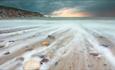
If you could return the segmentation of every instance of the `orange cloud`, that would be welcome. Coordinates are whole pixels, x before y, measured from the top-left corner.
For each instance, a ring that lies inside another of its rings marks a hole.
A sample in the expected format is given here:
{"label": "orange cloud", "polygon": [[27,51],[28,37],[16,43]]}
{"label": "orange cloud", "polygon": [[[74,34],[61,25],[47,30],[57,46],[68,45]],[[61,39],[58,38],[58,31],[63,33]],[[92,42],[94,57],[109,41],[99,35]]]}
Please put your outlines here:
{"label": "orange cloud", "polygon": [[74,10],[76,9],[67,8],[63,8],[65,9],[61,9],[53,12],[51,15],[55,17],[88,17],[92,15],[86,12],[81,12]]}

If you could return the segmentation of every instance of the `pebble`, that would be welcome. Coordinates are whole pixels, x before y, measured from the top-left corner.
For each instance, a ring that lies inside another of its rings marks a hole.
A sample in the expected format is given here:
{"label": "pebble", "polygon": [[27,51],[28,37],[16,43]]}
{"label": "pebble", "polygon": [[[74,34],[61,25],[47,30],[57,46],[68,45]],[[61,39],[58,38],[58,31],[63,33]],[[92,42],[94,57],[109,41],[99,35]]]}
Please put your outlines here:
{"label": "pebble", "polygon": [[10,54],[10,52],[5,52],[4,55],[6,55]]}
{"label": "pebble", "polygon": [[34,59],[31,59],[25,62],[23,67],[24,69],[25,70],[39,70],[41,65],[40,66],[40,62],[39,61]]}
{"label": "pebble", "polygon": [[55,66],[58,65],[58,62],[55,62]]}
{"label": "pebble", "polygon": [[19,60],[24,61],[24,57],[19,57],[15,60]]}
{"label": "pebble", "polygon": [[108,45],[102,44],[103,47],[110,47]]}
{"label": "pebble", "polygon": [[4,48],[5,46],[5,42],[0,42],[0,48]]}
{"label": "pebble", "polygon": [[97,56],[100,54],[96,52],[90,52],[90,55]]}
{"label": "pebble", "polygon": [[105,66],[107,66],[107,64],[102,64]]}
{"label": "pebble", "polygon": [[103,36],[99,36],[99,38],[105,38]]}
{"label": "pebble", "polygon": [[38,56],[41,58],[45,58],[47,56],[43,55]]}
{"label": "pebble", "polygon": [[51,39],[55,39],[55,37],[51,35],[48,35],[48,38]]}
{"label": "pebble", "polygon": [[12,40],[10,41],[8,42],[16,42]]}
{"label": "pebble", "polygon": [[93,65],[88,65],[88,67],[93,67]]}
{"label": "pebble", "polygon": [[48,46],[49,45],[49,41],[45,40],[46,41],[42,41],[42,45],[44,46]]}
{"label": "pebble", "polygon": [[40,61],[40,64],[47,63],[49,60],[50,59],[44,58]]}
{"label": "pebble", "polygon": [[0,45],[0,48],[3,48],[4,46],[5,45]]}
{"label": "pebble", "polygon": [[24,47],[26,48],[25,51],[29,51],[33,50],[33,48],[29,46]]}

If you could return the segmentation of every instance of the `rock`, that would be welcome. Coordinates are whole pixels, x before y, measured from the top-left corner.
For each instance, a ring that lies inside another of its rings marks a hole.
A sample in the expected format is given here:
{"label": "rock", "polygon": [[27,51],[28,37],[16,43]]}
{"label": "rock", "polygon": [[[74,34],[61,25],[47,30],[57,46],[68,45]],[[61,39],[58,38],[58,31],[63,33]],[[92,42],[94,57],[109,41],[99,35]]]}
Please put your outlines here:
{"label": "rock", "polygon": [[51,39],[55,39],[55,37],[51,35],[48,35],[48,38]]}
{"label": "rock", "polygon": [[8,42],[16,42],[12,40],[10,41]]}
{"label": "rock", "polygon": [[10,54],[10,52],[5,52],[4,55],[6,55]]}
{"label": "rock", "polygon": [[104,47],[110,47],[108,45],[104,44],[101,45]]}
{"label": "rock", "polygon": [[38,56],[41,58],[45,58],[47,56],[43,55]]}
{"label": "rock", "polygon": [[96,52],[90,52],[90,55],[97,56],[100,54]]}
{"label": "rock", "polygon": [[19,57],[15,60],[19,60],[24,61],[24,57]]}
{"label": "rock", "polygon": [[34,48],[27,47],[26,51],[32,51],[33,49]]}
{"label": "rock", "polygon": [[24,70],[39,70],[40,68],[40,62],[38,60],[34,59],[32,59],[28,60],[28,61],[24,63],[24,68],[23,66]]}
{"label": "rock", "polygon": [[58,62],[55,62],[55,66],[58,65]]}
{"label": "rock", "polygon": [[99,36],[99,38],[105,38],[103,36]]}
{"label": "rock", "polygon": [[5,6],[0,6],[0,18],[9,18],[22,17],[36,17],[34,16],[39,17],[44,17],[44,15],[38,12],[34,12],[26,10],[24,10],[17,8]]}
{"label": "rock", "polygon": [[44,58],[40,61],[40,65],[41,64],[45,63],[49,61],[49,59],[45,58]]}
{"label": "rock", "polygon": [[42,45],[44,46],[48,46],[49,45],[49,41],[48,40],[44,40],[43,42],[42,40]]}
{"label": "rock", "polygon": [[93,65],[88,65],[88,67],[93,67]]}
{"label": "rock", "polygon": [[4,46],[5,45],[0,45],[0,48],[3,48]]}
{"label": "rock", "polygon": [[5,42],[0,42],[0,48],[4,48],[5,46]]}
{"label": "rock", "polygon": [[102,64],[105,66],[107,66],[107,64]]}

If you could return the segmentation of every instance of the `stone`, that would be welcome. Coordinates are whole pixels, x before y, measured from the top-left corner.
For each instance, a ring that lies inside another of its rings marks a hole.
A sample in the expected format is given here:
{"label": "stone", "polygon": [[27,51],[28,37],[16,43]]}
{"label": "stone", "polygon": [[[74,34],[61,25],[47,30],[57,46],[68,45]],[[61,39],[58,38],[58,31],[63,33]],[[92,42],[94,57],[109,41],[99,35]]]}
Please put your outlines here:
{"label": "stone", "polygon": [[110,47],[108,45],[104,44],[101,45],[104,47]]}
{"label": "stone", "polygon": [[45,63],[49,61],[49,59],[45,58],[44,58],[40,61],[40,65],[41,64]]}
{"label": "stone", "polygon": [[51,35],[48,35],[48,38],[51,39],[55,39],[55,37]]}
{"label": "stone", "polygon": [[38,56],[41,58],[45,58],[47,56],[43,55]]}
{"label": "stone", "polygon": [[5,42],[0,42],[0,48],[4,48],[5,46]]}
{"label": "stone", "polygon": [[32,51],[34,49],[29,47],[25,50],[28,51]]}
{"label": "stone", "polygon": [[4,55],[6,55],[10,54],[10,52],[5,52]]}
{"label": "stone", "polygon": [[8,41],[11,42],[16,42],[14,40],[10,40],[12,41]]}
{"label": "stone", "polygon": [[107,66],[107,64],[102,64],[105,66]]}
{"label": "stone", "polygon": [[48,40],[44,40],[43,42],[42,40],[42,45],[44,46],[48,46],[49,45],[49,41]]}
{"label": "stone", "polygon": [[58,62],[55,62],[55,66],[58,65]]}
{"label": "stone", "polygon": [[24,61],[24,57],[19,57],[15,60],[19,60]]}
{"label": "stone", "polygon": [[0,48],[3,48],[4,46],[5,45],[0,45]]}
{"label": "stone", "polygon": [[100,54],[96,52],[90,52],[90,55],[97,56]]}
{"label": "stone", "polygon": [[38,60],[34,59],[31,59],[29,60],[24,63],[24,68],[23,66],[24,70],[39,70],[41,65],[40,66],[40,62]]}

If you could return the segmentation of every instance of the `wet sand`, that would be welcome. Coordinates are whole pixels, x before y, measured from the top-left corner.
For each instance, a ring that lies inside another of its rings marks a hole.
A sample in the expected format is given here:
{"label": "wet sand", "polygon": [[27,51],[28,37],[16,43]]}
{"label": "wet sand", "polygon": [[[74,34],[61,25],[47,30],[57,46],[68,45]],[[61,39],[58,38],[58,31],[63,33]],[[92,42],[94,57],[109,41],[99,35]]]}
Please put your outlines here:
{"label": "wet sand", "polygon": [[[97,23],[92,23],[96,20],[90,21],[84,20],[73,20],[75,21],[70,20],[66,21],[67,20],[60,21],[52,20],[54,21],[42,20],[35,20],[31,21],[27,20],[22,20],[24,21],[17,21],[21,23],[28,22],[30,26],[25,26],[25,24],[21,24],[22,27],[15,28],[17,27],[17,25],[14,26],[16,27],[11,27],[10,29],[6,28],[0,28],[0,70],[47,70],[115,70],[115,28],[113,27],[115,24],[111,24],[115,21],[108,21],[108,22],[100,20],[99,19]],[[28,61],[30,61],[31,67],[37,67],[34,69],[30,68],[24,68],[29,66],[25,66]],[[33,66],[32,66],[32,59],[35,59],[38,64],[34,64],[33,62]],[[9,20],[9,23],[15,23],[12,20]],[[4,23],[7,21],[0,21],[0,24]],[[40,66],[35,66],[35,65],[39,65]],[[15,20],[16,25],[17,24],[16,22]]]}

